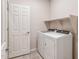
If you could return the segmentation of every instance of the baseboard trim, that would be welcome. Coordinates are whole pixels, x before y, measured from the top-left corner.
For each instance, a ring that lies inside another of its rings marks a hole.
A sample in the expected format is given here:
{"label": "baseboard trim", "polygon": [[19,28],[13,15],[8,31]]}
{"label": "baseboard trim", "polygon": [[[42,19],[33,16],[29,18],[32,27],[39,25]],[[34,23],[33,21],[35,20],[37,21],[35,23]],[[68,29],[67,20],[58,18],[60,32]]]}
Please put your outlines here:
{"label": "baseboard trim", "polygon": [[31,49],[30,52],[33,52],[38,50],[35,48]]}
{"label": "baseboard trim", "polygon": [[24,54],[19,56],[11,57],[8,58],[14,58],[22,56],[31,54],[33,52],[38,50],[35,48],[32,49],[30,49],[30,53]]}
{"label": "baseboard trim", "polygon": [[37,51],[38,53],[42,59],[44,59],[44,58],[40,53],[37,49]]}

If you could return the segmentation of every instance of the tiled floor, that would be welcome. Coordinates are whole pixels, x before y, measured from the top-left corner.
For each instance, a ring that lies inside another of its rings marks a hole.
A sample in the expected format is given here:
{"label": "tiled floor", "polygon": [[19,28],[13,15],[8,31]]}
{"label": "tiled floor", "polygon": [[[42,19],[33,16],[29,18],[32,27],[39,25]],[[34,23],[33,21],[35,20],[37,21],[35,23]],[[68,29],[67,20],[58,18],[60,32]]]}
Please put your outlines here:
{"label": "tiled floor", "polygon": [[36,52],[32,52],[31,54],[18,57],[14,58],[10,58],[13,59],[42,59],[40,55]]}

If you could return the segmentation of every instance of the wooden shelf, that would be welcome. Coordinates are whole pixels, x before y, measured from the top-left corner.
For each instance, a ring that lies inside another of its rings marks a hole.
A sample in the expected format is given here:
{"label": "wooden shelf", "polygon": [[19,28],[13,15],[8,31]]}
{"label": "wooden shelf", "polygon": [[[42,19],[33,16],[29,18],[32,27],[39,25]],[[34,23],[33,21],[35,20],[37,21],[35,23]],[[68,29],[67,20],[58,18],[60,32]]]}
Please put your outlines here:
{"label": "wooden shelf", "polygon": [[48,22],[60,20],[67,20],[68,19],[69,21],[70,17],[63,17],[65,18],[54,19],[44,20],[44,22]]}

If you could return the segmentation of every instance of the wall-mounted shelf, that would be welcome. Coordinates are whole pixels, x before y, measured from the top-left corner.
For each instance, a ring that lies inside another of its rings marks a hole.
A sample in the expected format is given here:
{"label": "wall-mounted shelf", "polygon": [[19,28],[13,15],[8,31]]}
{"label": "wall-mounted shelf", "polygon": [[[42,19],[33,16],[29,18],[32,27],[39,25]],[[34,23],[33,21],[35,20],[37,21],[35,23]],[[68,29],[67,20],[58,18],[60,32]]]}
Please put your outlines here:
{"label": "wall-mounted shelf", "polygon": [[72,31],[72,21],[74,22],[76,21],[72,20],[72,18],[77,16],[72,15],[68,16],[70,17],[65,17],[57,19],[52,19],[44,21],[46,25],[47,28],[50,29],[58,29],[65,30]]}
{"label": "wall-mounted shelf", "polygon": [[49,22],[53,21],[62,20],[70,19],[70,17],[62,17],[64,18],[59,18],[55,19],[57,18],[51,19],[44,20],[44,22]]}

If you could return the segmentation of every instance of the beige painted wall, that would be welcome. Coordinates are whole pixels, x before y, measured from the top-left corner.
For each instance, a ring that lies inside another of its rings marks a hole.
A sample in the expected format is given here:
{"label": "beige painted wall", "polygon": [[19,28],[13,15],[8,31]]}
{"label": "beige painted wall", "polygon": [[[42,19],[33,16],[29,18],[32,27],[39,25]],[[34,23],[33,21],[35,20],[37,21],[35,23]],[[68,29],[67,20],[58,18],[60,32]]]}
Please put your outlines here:
{"label": "beige painted wall", "polygon": [[51,5],[50,3],[51,7],[51,19],[58,18],[68,17],[70,15],[77,15],[78,11],[78,0],[51,0]]}
{"label": "beige painted wall", "polygon": [[45,19],[49,19],[49,1],[47,0],[11,0],[8,2],[10,2],[18,4],[23,4],[21,5],[25,4],[23,5],[29,5],[31,8],[31,16],[30,14],[31,22],[31,48],[33,48],[31,49],[36,48],[37,32],[42,30],[46,30],[46,26],[45,25],[42,21]]}

